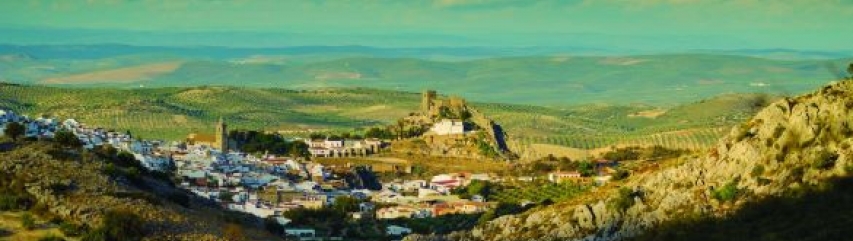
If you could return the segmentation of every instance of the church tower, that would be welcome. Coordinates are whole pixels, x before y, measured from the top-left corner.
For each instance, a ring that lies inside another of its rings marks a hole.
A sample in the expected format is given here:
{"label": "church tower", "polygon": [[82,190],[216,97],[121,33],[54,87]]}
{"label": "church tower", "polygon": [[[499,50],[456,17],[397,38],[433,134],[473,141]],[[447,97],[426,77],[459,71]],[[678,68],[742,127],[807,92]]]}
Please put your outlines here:
{"label": "church tower", "polygon": [[437,92],[433,90],[425,90],[422,94],[421,112],[427,115],[429,115],[431,110],[433,106],[433,102],[435,101],[437,96]]}
{"label": "church tower", "polygon": [[218,123],[216,127],[216,140],[215,147],[217,148],[225,154],[228,150],[227,126],[223,118],[222,119],[221,115]]}

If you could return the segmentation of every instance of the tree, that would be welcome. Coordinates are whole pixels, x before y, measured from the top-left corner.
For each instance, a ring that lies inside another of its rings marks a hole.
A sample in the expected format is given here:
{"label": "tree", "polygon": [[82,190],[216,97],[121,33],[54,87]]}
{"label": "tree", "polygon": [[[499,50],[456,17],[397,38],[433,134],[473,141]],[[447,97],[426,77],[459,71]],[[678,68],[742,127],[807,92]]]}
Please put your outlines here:
{"label": "tree", "polygon": [[126,151],[122,151],[117,154],[115,164],[121,167],[131,167],[142,168],[141,164],[132,153]]}
{"label": "tree", "polygon": [[492,189],[492,185],[490,182],[479,180],[472,180],[470,184],[467,186],[467,190],[468,194],[472,196],[475,195],[480,195],[484,197],[488,197],[491,193]]}
{"label": "tree", "polygon": [[69,131],[65,130],[60,130],[55,133],[54,140],[62,146],[68,148],[76,148],[82,146],[82,142],[78,139],[76,135]]}
{"label": "tree", "polygon": [[288,154],[295,157],[305,157],[311,154],[309,152],[308,150],[309,146],[305,142],[299,141],[294,141],[291,145]]}
{"label": "tree", "polygon": [[138,215],[134,213],[126,211],[110,211],[105,214],[103,221],[103,228],[108,240],[141,240],[145,235],[143,231],[144,223]]}
{"label": "tree", "polygon": [[10,137],[15,141],[17,141],[17,138],[24,134],[26,131],[26,127],[23,125],[17,122],[11,122],[7,124],[4,130],[4,134]]}
{"label": "tree", "polygon": [[587,161],[583,161],[579,163],[578,170],[583,176],[587,177],[591,176],[595,174],[594,166],[591,162]]}
{"label": "tree", "polygon": [[365,132],[364,136],[368,138],[389,139],[390,139],[394,136],[391,132],[384,128],[374,127],[372,127]]}
{"label": "tree", "polygon": [[94,151],[96,152],[96,153],[101,155],[104,157],[111,158],[117,156],[118,152],[118,149],[117,149],[111,145],[102,145]]}
{"label": "tree", "polygon": [[326,137],[326,135],[321,133],[313,133],[309,134],[309,139],[314,140],[325,139]]}
{"label": "tree", "polygon": [[335,198],[334,202],[332,205],[332,209],[334,209],[340,212],[348,213],[349,212],[354,212],[359,210],[359,203],[360,203],[358,199],[348,196],[340,196]]}

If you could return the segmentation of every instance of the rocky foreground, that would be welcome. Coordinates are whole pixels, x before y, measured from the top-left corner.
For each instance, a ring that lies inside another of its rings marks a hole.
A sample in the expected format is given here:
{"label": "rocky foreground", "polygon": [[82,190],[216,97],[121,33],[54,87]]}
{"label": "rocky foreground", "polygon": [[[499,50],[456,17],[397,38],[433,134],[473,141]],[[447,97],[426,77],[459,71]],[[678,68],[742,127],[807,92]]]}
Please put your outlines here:
{"label": "rocky foreground", "polygon": [[[125,178],[108,175],[105,161],[90,152],[82,153],[78,150],[66,150],[48,143],[29,143],[18,146],[7,152],[0,152],[0,175],[4,175],[0,183],[21,189],[33,197],[37,203],[36,206],[47,210],[43,211],[56,218],[94,228],[101,224],[105,212],[118,210],[139,216],[143,223],[144,240],[224,240],[223,232],[226,221],[232,214],[228,214],[217,208],[200,204],[191,198],[188,202],[180,204],[169,198],[170,195],[178,195],[181,191],[172,187],[166,183],[143,175],[144,188],[140,188],[140,183],[133,183]],[[252,240],[280,240],[265,232],[249,227],[245,227],[245,238]]]}
{"label": "rocky foreground", "polygon": [[645,175],[637,175],[625,183],[622,189],[609,194],[607,198],[581,204],[556,204],[517,215],[505,216],[469,231],[442,236],[408,236],[407,240],[585,240],[593,241],[620,240],[636,236],[665,222],[692,217],[724,217],[736,212],[748,202],[776,196],[809,186],[819,185],[835,177],[846,177],[853,168],[853,148],[853,111],[853,81],[844,81],[829,85],[813,93],[793,98],[787,98],[771,104],[746,123],[735,128],[703,157],[688,159],[681,165]]}

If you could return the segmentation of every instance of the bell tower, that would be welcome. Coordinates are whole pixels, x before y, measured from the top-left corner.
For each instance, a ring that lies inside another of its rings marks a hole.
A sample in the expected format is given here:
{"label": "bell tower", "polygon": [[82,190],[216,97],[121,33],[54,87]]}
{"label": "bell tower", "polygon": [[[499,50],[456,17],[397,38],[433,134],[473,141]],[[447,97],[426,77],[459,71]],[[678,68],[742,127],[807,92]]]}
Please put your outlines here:
{"label": "bell tower", "polygon": [[223,117],[220,116],[219,122],[217,123],[216,130],[216,140],[215,147],[217,148],[225,154],[228,150],[227,125],[224,120]]}

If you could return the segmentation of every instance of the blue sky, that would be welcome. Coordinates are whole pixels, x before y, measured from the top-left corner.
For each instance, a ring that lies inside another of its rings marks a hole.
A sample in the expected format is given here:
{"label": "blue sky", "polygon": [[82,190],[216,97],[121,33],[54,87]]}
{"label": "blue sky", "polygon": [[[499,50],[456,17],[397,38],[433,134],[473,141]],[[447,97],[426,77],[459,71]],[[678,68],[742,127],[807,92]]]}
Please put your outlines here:
{"label": "blue sky", "polygon": [[116,43],[151,45],[287,46],[306,45],[366,45],[382,47],[431,46],[555,46],[657,50],[704,49],[783,48],[810,50],[850,50],[853,37],[853,1],[849,0],[514,0],[221,0],[15,0],[0,2],[0,32],[0,43],[27,44],[79,44]]}

